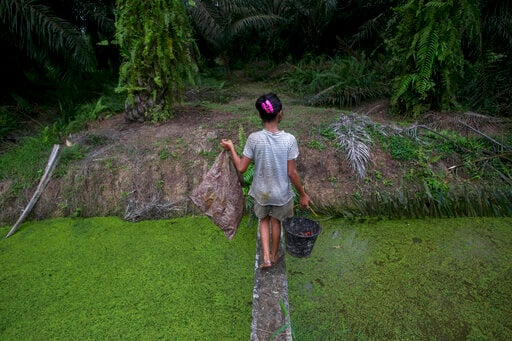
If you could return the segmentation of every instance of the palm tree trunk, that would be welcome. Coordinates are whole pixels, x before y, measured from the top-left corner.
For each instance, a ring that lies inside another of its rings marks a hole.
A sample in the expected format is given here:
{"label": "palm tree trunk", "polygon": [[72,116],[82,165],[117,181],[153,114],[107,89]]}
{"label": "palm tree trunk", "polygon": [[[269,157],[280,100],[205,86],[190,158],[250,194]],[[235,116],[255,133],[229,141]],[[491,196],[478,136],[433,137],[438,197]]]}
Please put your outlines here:
{"label": "palm tree trunk", "polygon": [[155,86],[152,80],[148,80],[144,81],[139,79],[138,83],[141,88],[144,83],[146,88],[146,89],[135,92],[132,98],[127,100],[125,103],[125,117],[127,121],[136,122],[144,122],[148,118],[152,117],[152,113],[159,110],[164,107],[165,99],[161,95],[154,99],[152,93],[154,92]]}

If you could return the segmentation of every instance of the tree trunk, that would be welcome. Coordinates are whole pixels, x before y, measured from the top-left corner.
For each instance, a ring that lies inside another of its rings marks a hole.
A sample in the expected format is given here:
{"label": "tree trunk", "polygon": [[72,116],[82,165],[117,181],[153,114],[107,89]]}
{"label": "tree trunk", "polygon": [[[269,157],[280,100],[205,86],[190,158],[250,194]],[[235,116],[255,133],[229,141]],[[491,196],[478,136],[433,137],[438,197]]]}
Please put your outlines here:
{"label": "tree trunk", "polygon": [[146,118],[146,113],[148,109],[152,107],[152,99],[145,93],[138,93],[133,96],[133,104],[128,99],[125,103],[125,117],[128,121],[139,122],[144,122]]}
{"label": "tree trunk", "polygon": [[[133,102],[129,98],[125,103],[125,117],[127,121],[136,122],[143,122],[146,120],[151,120],[154,113],[164,109],[165,99],[157,95],[156,102],[153,98],[152,94],[154,86],[152,82],[148,81],[146,83],[147,89],[137,92],[133,94]],[[143,82],[139,81],[139,86]]]}

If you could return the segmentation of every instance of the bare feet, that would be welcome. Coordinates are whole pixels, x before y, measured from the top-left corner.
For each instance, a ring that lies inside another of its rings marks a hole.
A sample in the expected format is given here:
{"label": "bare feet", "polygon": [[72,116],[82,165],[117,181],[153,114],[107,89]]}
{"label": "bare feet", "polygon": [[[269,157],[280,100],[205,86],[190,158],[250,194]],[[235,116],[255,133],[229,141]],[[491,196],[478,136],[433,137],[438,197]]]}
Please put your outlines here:
{"label": "bare feet", "polygon": [[280,261],[280,260],[283,256],[284,255],[279,252],[278,251],[275,255],[273,254],[272,253],[271,261],[272,265],[274,265]]}
{"label": "bare feet", "polygon": [[259,265],[260,270],[261,269],[265,268],[269,268],[273,266],[273,263],[269,260],[267,260],[265,261]]}

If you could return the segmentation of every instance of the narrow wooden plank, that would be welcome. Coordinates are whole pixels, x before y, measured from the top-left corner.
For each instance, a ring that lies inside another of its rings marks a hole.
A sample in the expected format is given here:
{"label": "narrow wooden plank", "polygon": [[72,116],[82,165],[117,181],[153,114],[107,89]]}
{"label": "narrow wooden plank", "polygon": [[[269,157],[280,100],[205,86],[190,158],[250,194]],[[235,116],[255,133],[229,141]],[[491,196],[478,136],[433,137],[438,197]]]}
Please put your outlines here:
{"label": "narrow wooden plank", "polygon": [[291,341],[292,337],[289,311],[288,292],[284,247],[282,241],[280,247],[280,251],[281,258],[273,267],[269,268],[259,269],[260,259],[260,255],[262,255],[261,245],[258,230],[257,246],[254,275],[253,304],[251,334],[251,341],[269,341],[267,340]]}

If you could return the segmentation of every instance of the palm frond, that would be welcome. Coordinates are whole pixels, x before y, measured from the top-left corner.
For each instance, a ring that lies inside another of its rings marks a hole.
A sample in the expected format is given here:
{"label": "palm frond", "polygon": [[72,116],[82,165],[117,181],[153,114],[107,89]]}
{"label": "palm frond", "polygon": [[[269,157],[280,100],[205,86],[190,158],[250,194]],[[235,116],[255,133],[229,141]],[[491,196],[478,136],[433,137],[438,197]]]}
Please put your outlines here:
{"label": "palm frond", "polygon": [[77,27],[56,15],[52,9],[35,1],[7,0],[1,2],[0,9],[0,18],[11,33],[16,39],[18,48],[26,53],[28,57],[40,64],[56,69],[60,63],[51,61],[58,56],[62,56],[66,64],[78,70],[91,71],[96,68],[96,61],[93,49]]}
{"label": "palm frond", "polygon": [[78,14],[82,17],[87,19],[85,20],[91,23],[98,29],[98,33],[102,33],[112,35],[115,33],[115,23],[113,18],[109,16],[109,13],[113,12],[113,8],[108,8],[107,4],[101,1],[94,1],[74,0],[74,5],[77,9]]}
{"label": "palm frond", "polygon": [[371,160],[369,145],[373,142],[366,128],[372,123],[368,117],[353,114],[351,115],[347,115],[342,113],[338,121],[333,124],[333,129],[337,137],[338,144],[345,154],[346,159],[349,163],[350,166],[355,173],[357,179],[361,181],[366,177],[366,166]]}
{"label": "palm frond", "polygon": [[431,79],[434,71],[434,62],[438,48],[439,37],[434,27],[434,23],[423,28],[419,35],[420,38],[418,42],[417,53],[416,52],[418,80],[416,87],[422,99],[426,98],[428,93],[434,86],[434,85]]}

